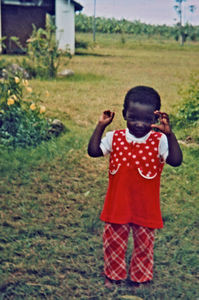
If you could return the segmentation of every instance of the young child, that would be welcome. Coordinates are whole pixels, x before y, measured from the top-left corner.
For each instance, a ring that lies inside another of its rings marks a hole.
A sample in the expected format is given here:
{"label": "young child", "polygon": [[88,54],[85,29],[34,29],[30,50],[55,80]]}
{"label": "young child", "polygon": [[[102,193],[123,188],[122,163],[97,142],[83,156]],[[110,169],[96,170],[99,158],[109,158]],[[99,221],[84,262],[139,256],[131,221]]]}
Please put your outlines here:
{"label": "young child", "polygon": [[[154,232],[156,228],[163,228],[163,223],[160,208],[159,192],[160,188],[160,177],[165,162],[174,167],[179,166],[182,161],[182,153],[176,138],[170,127],[168,114],[160,111],[160,96],[153,88],[144,86],[138,86],[129,90],[125,97],[123,111],[123,115],[124,119],[127,123],[127,128],[110,132],[102,139],[102,135],[105,129],[112,121],[114,117],[115,113],[107,110],[102,114],[90,140],[88,147],[88,154],[92,157],[97,157],[110,154],[109,173],[109,184],[103,208],[100,219],[105,222],[103,237],[104,263],[104,270],[106,277],[105,286],[110,287],[113,282],[126,279],[127,275],[125,259],[125,254],[127,247],[128,237],[131,227],[133,233],[134,245],[129,272],[132,283],[145,283],[151,281],[153,277],[153,260]],[[159,129],[159,132],[151,130],[155,128]],[[159,124],[155,124],[159,120]]]}

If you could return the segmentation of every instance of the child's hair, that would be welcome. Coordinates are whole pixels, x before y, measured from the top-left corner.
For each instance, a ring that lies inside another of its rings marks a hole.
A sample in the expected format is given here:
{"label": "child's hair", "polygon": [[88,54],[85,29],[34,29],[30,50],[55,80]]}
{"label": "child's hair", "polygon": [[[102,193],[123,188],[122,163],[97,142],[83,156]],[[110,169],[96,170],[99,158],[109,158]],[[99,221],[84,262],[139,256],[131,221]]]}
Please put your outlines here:
{"label": "child's hair", "polygon": [[160,97],[157,91],[156,92],[153,88],[145,86],[136,86],[128,91],[125,97],[124,102],[124,113],[125,115],[128,108],[129,102],[138,102],[142,104],[150,104],[154,106],[154,110],[160,110],[161,102]]}

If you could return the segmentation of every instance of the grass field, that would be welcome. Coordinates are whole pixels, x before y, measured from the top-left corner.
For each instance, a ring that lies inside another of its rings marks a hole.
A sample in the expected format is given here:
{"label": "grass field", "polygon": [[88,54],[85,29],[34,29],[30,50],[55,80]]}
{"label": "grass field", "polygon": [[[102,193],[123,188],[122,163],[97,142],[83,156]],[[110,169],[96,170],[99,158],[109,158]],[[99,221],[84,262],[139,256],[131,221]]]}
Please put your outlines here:
{"label": "grass field", "polygon": [[[186,44],[184,48],[173,42],[153,41],[136,41],[126,37],[126,44],[121,44],[119,36],[114,37],[98,35],[96,45],[86,50],[79,50],[77,55],[73,57],[68,67],[76,72],[73,77],[48,81],[31,80],[30,86],[43,95],[48,117],[60,118],[68,129],[61,137],[42,144],[35,148],[9,151],[0,147],[0,165],[1,175],[0,180],[1,212],[0,257],[1,261],[0,278],[0,299],[125,299],[134,295],[146,300],[150,299],[174,299],[195,300],[199,299],[199,244],[198,236],[199,190],[198,186],[199,178],[199,151],[198,144],[192,147],[182,146],[184,157],[183,165],[178,168],[165,167],[162,178],[161,193],[161,205],[165,227],[156,233],[154,279],[152,285],[134,290],[125,283],[110,290],[104,289],[104,278],[100,275],[103,271],[102,236],[103,224],[98,220],[107,186],[107,169],[108,158],[90,159],[87,154],[87,143],[100,114],[106,107],[116,112],[115,120],[108,129],[120,128],[125,126],[121,113],[124,96],[128,89],[139,84],[151,86],[158,90],[162,98],[162,110],[175,114],[174,104],[182,101],[177,91],[182,87],[186,87],[189,83],[191,73],[197,73],[199,68],[199,44]],[[130,238],[127,256],[129,261],[133,242]],[[92,36],[80,34],[78,38],[89,41]],[[46,89],[50,94],[49,98],[44,98]],[[183,137],[183,132],[179,131],[178,136]]]}

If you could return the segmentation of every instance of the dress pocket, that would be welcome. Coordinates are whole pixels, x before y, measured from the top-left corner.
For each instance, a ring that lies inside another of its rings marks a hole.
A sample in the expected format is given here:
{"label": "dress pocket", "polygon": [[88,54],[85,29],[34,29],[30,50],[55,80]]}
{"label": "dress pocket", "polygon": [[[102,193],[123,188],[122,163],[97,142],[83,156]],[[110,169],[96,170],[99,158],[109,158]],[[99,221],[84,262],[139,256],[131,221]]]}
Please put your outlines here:
{"label": "dress pocket", "polygon": [[115,169],[114,167],[109,170],[109,172],[111,175],[115,175],[118,171],[121,165],[122,164],[118,164]]}
{"label": "dress pocket", "polygon": [[138,171],[141,176],[146,179],[153,179],[157,176],[157,172],[151,176],[148,172],[146,175],[143,174],[140,168],[138,168]]}

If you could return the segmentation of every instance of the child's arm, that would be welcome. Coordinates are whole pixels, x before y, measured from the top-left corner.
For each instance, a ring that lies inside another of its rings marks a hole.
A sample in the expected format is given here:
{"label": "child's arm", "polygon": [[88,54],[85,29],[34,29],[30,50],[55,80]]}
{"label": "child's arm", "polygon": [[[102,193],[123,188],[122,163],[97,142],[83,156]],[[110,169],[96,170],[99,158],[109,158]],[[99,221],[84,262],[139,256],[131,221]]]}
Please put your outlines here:
{"label": "child's arm", "polygon": [[92,157],[96,157],[103,156],[103,153],[100,147],[101,139],[104,131],[106,127],[107,126],[111,123],[114,117],[115,113],[108,110],[106,111],[104,111],[102,115],[101,115],[98,123],[90,139],[88,146],[88,154]]}
{"label": "child's arm", "polygon": [[168,144],[169,149],[168,150],[169,153],[167,158],[166,161],[168,164],[175,167],[181,165],[183,157],[182,152],[180,148],[179,144],[176,138],[174,133],[172,131],[169,122],[169,117],[166,113],[158,112],[160,111],[155,111],[155,114],[159,116],[160,122],[161,123],[157,125],[155,124],[151,125],[152,128],[157,128],[167,136]]}

